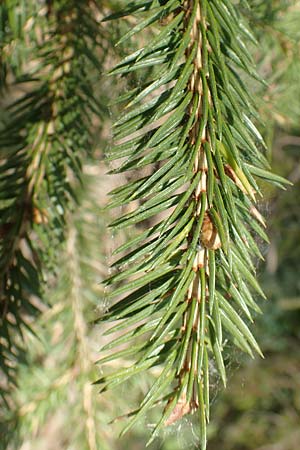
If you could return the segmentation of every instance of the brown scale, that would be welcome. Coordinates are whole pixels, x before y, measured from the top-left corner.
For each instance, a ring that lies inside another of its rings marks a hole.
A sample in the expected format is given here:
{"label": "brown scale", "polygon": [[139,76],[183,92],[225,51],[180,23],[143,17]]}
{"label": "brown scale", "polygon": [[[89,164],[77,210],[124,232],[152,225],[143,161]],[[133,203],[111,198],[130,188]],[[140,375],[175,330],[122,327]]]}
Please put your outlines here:
{"label": "brown scale", "polygon": [[206,212],[204,216],[200,237],[201,242],[205,248],[212,250],[216,250],[220,248],[221,247],[221,243],[219,235],[215,226],[209,214]]}
{"label": "brown scale", "polygon": [[[184,392],[181,397],[179,399],[173,410],[168,418],[165,422],[165,426],[168,426],[176,422],[180,419],[185,415],[192,411],[192,406],[189,401],[188,403],[186,400],[186,396]],[[173,398],[171,398],[168,403],[167,406],[173,401]]]}

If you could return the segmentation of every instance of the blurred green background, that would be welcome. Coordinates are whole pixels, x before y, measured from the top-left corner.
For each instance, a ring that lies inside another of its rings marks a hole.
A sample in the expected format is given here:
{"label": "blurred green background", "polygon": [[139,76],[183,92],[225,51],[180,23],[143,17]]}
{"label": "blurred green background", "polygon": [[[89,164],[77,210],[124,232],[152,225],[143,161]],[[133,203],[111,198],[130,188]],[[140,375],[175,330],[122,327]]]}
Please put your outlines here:
{"label": "blurred green background", "polygon": [[[101,124],[95,123],[98,133],[95,137],[94,151],[84,163],[84,184],[78,191],[79,206],[68,222],[67,239],[61,250],[59,276],[52,283],[47,295],[48,306],[34,325],[36,336],[29,332],[25,334],[29,362],[20,367],[12,403],[2,416],[1,434],[4,438],[1,443],[3,449],[38,450],[143,450],[145,446],[153,418],[149,417],[121,440],[117,438],[124,422],[122,418],[111,423],[113,419],[135,408],[138,402],[148,390],[155,373],[134,380],[115,391],[99,395],[97,387],[91,384],[104,369],[95,363],[105,342],[103,325],[94,325],[93,321],[107,305],[101,283],[107,274],[112,251],[123,236],[112,236],[107,227],[112,214],[102,209],[108,202],[107,192],[121,182],[120,178],[108,176],[104,158],[105,150],[110,142],[111,115],[115,116],[116,112],[107,93],[117,96],[115,81],[103,75],[97,85],[106,113]],[[251,14],[247,11],[260,45],[253,50],[260,73],[267,82],[267,87],[253,86],[256,91],[269,149],[269,158],[275,171],[294,183],[294,187],[284,191],[267,188],[264,201],[260,206],[267,220],[270,246],[262,246],[266,261],[258,265],[259,279],[269,299],[261,306],[265,314],[256,318],[254,332],[266,358],[251,360],[233,350],[228,362],[229,380],[227,389],[223,392],[216,379],[209,432],[208,450],[299,450],[300,434],[300,167],[300,1],[253,0]],[[170,427],[150,446],[150,450],[181,450],[197,448],[197,425],[192,416]],[[119,56],[111,51],[104,64],[103,73]],[[109,31],[113,41],[122,31],[122,26]],[[104,5],[105,13],[119,3],[106,1]]]}

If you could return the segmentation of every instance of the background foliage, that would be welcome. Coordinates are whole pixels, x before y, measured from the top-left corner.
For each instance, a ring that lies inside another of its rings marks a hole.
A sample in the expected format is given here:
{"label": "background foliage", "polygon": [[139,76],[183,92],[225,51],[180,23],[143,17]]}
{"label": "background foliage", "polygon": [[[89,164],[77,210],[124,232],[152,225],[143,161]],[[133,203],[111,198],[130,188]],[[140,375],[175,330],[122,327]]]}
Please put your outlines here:
{"label": "background foliage", "polygon": [[[43,296],[44,304],[38,306],[33,323],[31,310],[23,315],[39,338],[24,330],[25,347],[17,340],[22,349],[17,370],[13,375],[19,386],[1,409],[1,443],[3,448],[38,449],[103,449],[144,448],[149,432],[142,424],[120,440],[115,437],[122,427],[121,420],[109,425],[108,421],[134,406],[148,389],[155,375],[154,371],[142,379],[133,379],[127,386],[100,396],[91,384],[103,371],[93,363],[99,358],[99,347],[105,343],[101,328],[91,324],[106,305],[106,294],[99,283],[106,275],[107,259],[122,237],[105,232],[109,217],[99,209],[107,202],[104,194],[121,181],[105,175],[106,169],[101,161],[108,141],[109,114],[105,109],[107,92],[116,95],[112,80],[98,81],[97,71],[91,70],[95,78],[93,82],[94,97],[103,104],[90,125],[91,135],[87,150],[81,163],[83,167],[82,184],[71,184],[77,203],[75,212],[71,206],[66,209],[63,222],[52,227],[64,235],[63,243],[57,236],[47,248],[56,254],[47,259],[46,272],[49,288]],[[300,2],[274,1],[255,2],[251,19],[257,28],[257,34],[260,44],[255,56],[261,73],[269,84],[259,95],[263,97],[260,108],[266,127],[266,139],[270,145],[270,156],[274,168],[293,182],[294,188],[283,193],[268,189],[265,207],[271,239],[270,247],[261,244],[267,261],[260,269],[260,279],[269,300],[264,306],[265,316],[256,320],[256,332],[266,359],[250,361],[233,352],[231,356],[229,386],[221,396],[218,385],[214,386],[219,398],[213,402],[213,420],[209,427],[210,449],[247,450],[298,450],[300,409],[299,386],[299,342],[300,288],[297,270],[300,253],[299,219],[300,213],[298,201],[300,190],[299,153],[300,146],[299,31]],[[16,2],[4,2],[11,8],[10,26],[2,24],[1,45],[5,47],[1,80],[4,97],[1,119],[2,123],[25,128],[30,144],[38,127],[49,122],[49,117],[41,118],[40,109],[33,109],[43,82],[48,83],[51,72],[33,69],[34,77],[40,76],[36,91],[26,63],[30,51],[39,51],[38,32],[24,33],[30,17],[36,17],[35,2],[27,2],[15,11]],[[157,449],[196,448],[197,432],[192,419],[183,419],[168,432],[163,432],[150,448]],[[22,97],[24,78],[26,82],[25,96],[30,92],[35,93],[24,112],[33,112],[27,129],[28,116],[12,120],[7,105]],[[100,27],[100,14],[96,22],[109,43],[123,31]],[[102,66],[96,70],[106,71],[115,55],[105,53],[106,59],[98,58]],[[33,220],[35,243],[41,249],[42,234],[35,230],[38,224]],[[24,134],[21,143],[10,140],[11,148],[22,153]],[[54,8],[63,6],[65,2],[48,2]],[[117,2],[103,2],[106,8],[114,8]],[[154,417],[147,417],[147,424],[158,419]],[[1,5],[2,18],[9,19]],[[41,199],[38,210],[45,208]],[[62,82],[69,82],[67,73]],[[7,203],[1,203],[1,208],[7,208]],[[57,268],[53,277],[52,265]],[[44,225],[49,233],[49,222]]]}

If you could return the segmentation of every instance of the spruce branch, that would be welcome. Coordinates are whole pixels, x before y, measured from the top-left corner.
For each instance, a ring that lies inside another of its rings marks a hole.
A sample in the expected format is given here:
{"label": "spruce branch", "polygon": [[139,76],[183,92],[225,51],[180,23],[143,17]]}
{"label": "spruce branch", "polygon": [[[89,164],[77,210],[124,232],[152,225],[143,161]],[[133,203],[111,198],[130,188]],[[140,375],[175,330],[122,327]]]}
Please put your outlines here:
{"label": "spruce branch", "polygon": [[[30,64],[19,67],[21,74],[11,81],[11,86],[19,92],[18,96],[9,102],[11,90],[7,90],[5,117],[0,131],[1,171],[0,177],[1,193],[0,208],[1,212],[0,227],[0,298],[1,304],[0,365],[7,378],[13,380],[17,361],[25,353],[15,337],[18,331],[22,338],[22,327],[28,327],[33,317],[43,309],[42,292],[47,271],[53,274],[57,251],[64,239],[66,213],[72,210],[75,201],[74,186],[80,182],[82,170],[81,166],[83,158],[92,153],[94,135],[91,120],[101,120],[103,113],[103,103],[94,96],[94,87],[105,57],[105,33],[100,25],[101,11],[95,2],[89,2],[84,5],[74,1],[53,1],[44,8],[40,5],[36,14],[31,11],[37,8],[36,2],[28,3],[28,15],[23,22],[32,25],[26,44],[31,52]],[[5,3],[2,10],[6,7],[11,22],[22,8],[13,9],[10,1]]]}
{"label": "spruce branch", "polygon": [[[103,252],[104,219],[98,215],[99,208],[103,205],[99,180],[103,179],[103,168],[96,159],[84,163],[83,170],[83,184],[76,189],[78,207],[66,215],[66,239],[59,250],[60,272],[51,289],[44,294],[48,306],[36,320],[34,328],[39,340],[32,336],[30,332],[24,332],[24,338],[28,353],[28,364],[20,364],[18,377],[21,381],[14,393],[15,404],[11,411],[17,425],[6,424],[6,435],[10,429],[15,436],[16,449],[26,444],[33,447],[47,445],[49,421],[54,425],[51,431],[51,437],[58,445],[66,439],[70,439],[75,450],[95,450],[101,447],[106,450],[113,447],[113,439],[107,431],[107,416],[110,412],[112,402],[103,401],[94,393],[95,389],[90,382],[97,377],[94,360],[98,357],[94,349],[96,331],[89,323],[103,290],[98,281],[104,277],[103,268],[99,260],[99,248]],[[16,428],[20,432],[17,437]]]}
{"label": "spruce branch", "polygon": [[[253,313],[261,312],[254,297],[264,295],[256,280],[253,259],[262,256],[255,242],[256,233],[266,240],[265,222],[258,209],[256,198],[262,196],[260,179],[284,187],[285,180],[271,172],[266,158],[264,141],[255,124],[259,120],[253,99],[247,88],[247,79],[259,80],[246,43],[255,41],[236,5],[227,0],[133,1],[118,14],[114,14],[110,19],[131,15],[142,17],[120,41],[123,45],[129,38],[144,36],[145,45],[123,59],[112,71],[113,75],[129,76],[133,73],[142,74],[151,66],[152,73],[122,98],[123,112],[114,127],[115,144],[108,156],[109,160],[122,160],[115,172],[137,170],[148,165],[150,174],[127,183],[111,192],[112,206],[137,205],[128,213],[116,219],[111,225],[116,231],[137,224],[153,223],[149,228],[115,251],[122,255],[113,265],[116,271],[105,283],[111,288],[108,297],[115,302],[101,320],[118,321],[105,334],[119,333],[103,350],[111,352],[101,362],[108,362],[125,355],[136,358],[135,364],[103,376],[98,382],[104,390],[114,387],[131,377],[157,365],[162,371],[123,432],[132,427],[150,407],[167,399],[162,415],[152,434],[151,442],[162,427],[172,424],[188,413],[198,413],[202,448],[206,448],[206,425],[209,420],[210,365],[213,361],[225,386],[226,378],[224,355],[227,340],[252,357],[255,352],[263,356],[247,323],[253,322]],[[148,29],[156,30],[147,43]],[[127,348],[117,349],[122,344],[127,344]]]}

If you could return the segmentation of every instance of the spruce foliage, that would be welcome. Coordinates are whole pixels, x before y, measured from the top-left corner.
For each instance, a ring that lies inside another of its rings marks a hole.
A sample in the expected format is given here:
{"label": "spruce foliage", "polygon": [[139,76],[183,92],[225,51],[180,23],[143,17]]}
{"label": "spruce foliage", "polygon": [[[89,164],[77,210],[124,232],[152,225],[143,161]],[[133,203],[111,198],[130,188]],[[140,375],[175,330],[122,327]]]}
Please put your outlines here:
{"label": "spruce foliage", "polygon": [[[261,352],[249,326],[260,311],[256,297],[264,295],[256,280],[256,261],[262,257],[256,238],[267,241],[265,222],[258,209],[266,183],[282,187],[287,182],[270,171],[268,152],[259,131],[262,127],[255,91],[267,93],[272,108],[264,110],[264,117],[273,124],[278,120],[296,124],[296,87],[289,102],[290,91],[284,88],[297,72],[298,39],[291,45],[290,36],[298,36],[299,27],[292,9],[288,12],[284,30],[275,22],[290,2],[210,0],[41,0],[4,0],[0,6],[0,186],[0,391],[9,411],[0,405],[0,448],[37,438],[55,411],[67,411],[67,422],[60,422],[58,434],[64,441],[56,444],[90,449],[118,447],[106,418],[116,402],[119,406],[137,395],[137,389],[118,399],[113,388],[108,399],[104,396],[93,396],[91,382],[96,378],[92,340],[97,341],[87,323],[95,313],[94,306],[103,296],[99,283],[104,269],[98,260],[105,239],[96,247],[103,234],[99,211],[99,191],[94,187],[101,182],[102,173],[89,162],[99,124],[107,112],[103,106],[118,82],[127,83],[128,89],[118,100],[121,115],[114,128],[114,145],[107,154],[108,160],[127,182],[112,192],[110,206],[123,209],[124,213],[113,222],[112,229],[129,238],[117,249],[111,275],[106,281],[106,296],[112,306],[101,317],[100,326],[108,327],[99,383],[103,392],[141,374],[145,383],[155,380],[136,411],[131,411],[124,434],[152,408],[162,406],[161,419],[156,423],[150,442],[166,426],[173,424],[189,413],[199,416],[201,443],[205,449],[211,389],[217,375],[226,384],[227,359],[234,345],[251,356]],[[258,76],[251,56],[257,44],[247,25],[247,20],[258,29],[272,31],[263,38],[260,63],[269,80],[282,87],[272,91]],[[97,77],[108,67],[115,28],[121,37],[116,51],[126,55],[111,72],[111,91]],[[286,53],[292,70],[277,71]],[[20,380],[13,402],[9,394],[13,383]],[[97,177],[81,177],[84,168]],[[115,371],[106,370],[105,363],[111,363]],[[89,198],[95,188],[96,199]],[[278,46],[272,59],[274,43]]]}
{"label": "spruce foliage", "polygon": [[[59,0],[48,2],[42,5],[35,1],[19,2],[8,0],[0,4],[2,40],[1,82],[4,95],[0,134],[1,193],[0,206],[0,368],[7,380],[13,381],[18,359],[24,360],[24,350],[21,343],[22,331],[44,307],[42,294],[46,273],[53,272],[57,262],[56,257],[60,244],[64,239],[66,213],[71,209],[75,199],[74,186],[80,181],[82,159],[91,152],[93,133],[91,122],[94,117],[102,118],[103,107],[94,94],[95,76],[102,68],[102,63],[105,52],[105,40],[102,35],[103,27],[99,26],[99,8],[96,3]],[[2,392],[7,391],[8,385],[4,383]]]}
{"label": "spruce foliage", "polygon": [[119,333],[102,350],[110,352],[100,362],[105,363],[124,356],[134,359],[134,364],[103,376],[98,382],[103,390],[113,388],[133,376],[158,365],[160,374],[123,431],[129,430],[150,408],[161,402],[164,406],[163,413],[152,434],[151,443],[162,427],[172,424],[186,414],[198,412],[202,449],[206,448],[206,425],[209,420],[210,368],[215,366],[225,386],[226,382],[225,354],[230,343],[252,356],[262,353],[248,325],[260,311],[255,298],[264,295],[255,277],[255,260],[262,257],[254,236],[268,240],[265,230],[266,224],[258,209],[258,203],[261,196],[261,180],[283,187],[286,181],[271,172],[266,156],[266,146],[257,126],[260,122],[253,97],[248,88],[251,80],[260,81],[248,48],[256,43],[242,13],[249,13],[251,6],[245,0],[239,5],[228,0],[127,1],[120,13],[110,15],[109,20],[130,16],[134,24],[118,43],[123,45],[129,39],[144,43],[115,66],[111,74],[129,78],[133,73],[140,82],[120,98],[122,112],[114,127],[115,146],[109,151],[108,159],[120,161],[113,173],[134,171],[134,179],[111,192],[111,207],[133,205],[130,211],[115,220],[111,225],[114,230],[122,230],[132,226],[144,226],[144,230],[116,250],[119,259],[112,265],[116,272],[105,281],[110,290],[107,298],[115,300],[103,319],[115,322],[106,334]]}

